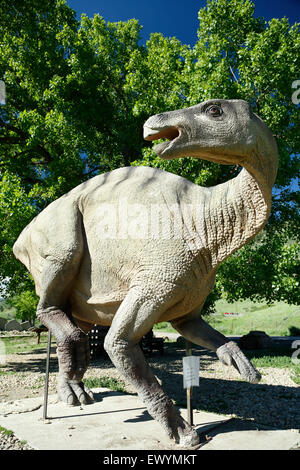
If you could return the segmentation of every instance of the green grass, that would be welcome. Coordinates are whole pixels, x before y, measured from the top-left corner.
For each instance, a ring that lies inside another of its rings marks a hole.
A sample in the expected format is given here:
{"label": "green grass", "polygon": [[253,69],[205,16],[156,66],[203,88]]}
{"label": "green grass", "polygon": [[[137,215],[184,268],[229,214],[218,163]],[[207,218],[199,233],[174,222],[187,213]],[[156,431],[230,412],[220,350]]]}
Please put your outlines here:
{"label": "green grass", "polygon": [[[260,330],[264,331],[271,336],[290,336],[295,328],[300,325],[300,306],[294,305],[289,305],[282,302],[279,302],[271,306],[261,303],[256,303],[249,301],[242,301],[231,304],[222,299],[216,303],[216,313],[207,317],[207,320],[212,326],[225,335],[243,335],[248,333],[252,330]],[[239,313],[239,315],[224,315],[224,312],[230,312]]]}
{"label": "green grass", "polygon": [[291,379],[298,385],[300,385],[300,365],[294,365],[291,375]]}
{"label": "green grass", "polygon": [[[231,304],[222,299],[216,302],[216,306],[215,313],[205,317],[206,321],[213,327],[225,335],[243,335],[248,333],[252,330],[260,330],[264,331],[271,336],[295,336],[299,335],[300,319],[300,306],[294,305],[289,305],[282,302],[278,302],[270,306],[263,303],[255,303],[251,301],[241,301]],[[176,332],[169,322],[162,322],[154,325],[154,330],[159,330],[167,332]],[[239,315],[225,315],[224,312],[230,312],[239,313]]]}
{"label": "green grass", "polygon": [[0,376],[7,375],[11,375],[16,373],[18,372],[12,371],[5,371],[0,369]]}
{"label": "green grass", "polygon": [[4,434],[8,436],[12,436],[14,434],[13,431],[7,429],[1,426],[0,427],[0,433]]}
{"label": "green grass", "polygon": [[294,364],[292,361],[292,356],[293,350],[288,346],[274,346],[274,347],[264,350],[246,351],[245,354],[251,361],[256,368],[284,368],[290,370],[290,377],[293,382],[299,385],[300,383],[300,364]]}
{"label": "green grass", "polygon": [[47,345],[47,335],[41,335],[40,340],[40,344],[37,344],[37,337],[34,333],[34,335],[21,337],[17,336],[13,337],[5,337],[1,338],[5,345],[6,354],[29,353],[39,349],[46,349]]}
{"label": "green grass", "polygon": [[289,347],[285,346],[275,346],[267,349],[248,351],[244,351],[244,353],[251,361],[255,367],[262,367],[285,368],[292,368],[294,365],[291,358],[293,350]]}
{"label": "green grass", "polygon": [[99,388],[101,387],[108,388],[115,391],[126,393],[125,387],[124,383],[114,378],[108,377],[104,376],[106,377],[99,377],[101,378],[95,377],[87,378],[83,380],[84,384],[89,388]]}
{"label": "green grass", "polygon": [[[3,434],[7,436],[14,436],[14,432],[1,426],[0,427],[0,434]],[[27,441],[25,440],[20,440],[19,442],[21,446],[27,445]]]}
{"label": "green grass", "polygon": [[176,331],[171,325],[169,322],[161,322],[156,324],[155,324],[153,329],[158,331],[161,330],[164,332],[175,332],[176,334]]}

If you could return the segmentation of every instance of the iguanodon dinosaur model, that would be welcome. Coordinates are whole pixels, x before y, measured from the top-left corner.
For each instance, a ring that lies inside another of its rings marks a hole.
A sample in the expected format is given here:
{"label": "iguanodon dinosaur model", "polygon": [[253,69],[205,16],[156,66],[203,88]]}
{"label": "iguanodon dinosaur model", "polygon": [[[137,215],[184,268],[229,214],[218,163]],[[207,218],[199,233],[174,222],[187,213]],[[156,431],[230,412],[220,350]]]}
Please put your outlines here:
{"label": "iguanodon dinosaur model", "polygon": [[170,438],[183,445],[190,446],[198,443],[197,433],[179,414],[150,369],[138,344],[141,339],[157,322],[168,321],[188,340],[216,352],[222,362],[237,368],[244,379],[253,383],[259,381],[260,375],[235,344],[207,324],[201,317],[201,308],[214,283],[217,268],[222,261],[253,238],[264,226],[270,213],[272,187],[276,176],[278,161],[277,147],[271,132],[244,100],[208,100],[190,108],[163,113],[150,117],[144,125],[145,140],[169,139],[153,148],[161,158],[170,159],[189,156],[219,163],[241,165],[243,169],[236,178],[211,188],[202,188],[177,175],[149,167],[125,167],[97,176],[78,186],[49,205],[23,230],[14,246],[14,255],[24,263],[34,278],[39,301],[37,315],[41,322],[48,327],[56,339],[59,364],[58,397],[70,404],[87,403],[92,399],[92,394],[82,383],[89,357],[87,332],[94,324],[111,325],[105,340],[105,348],[117,369],[133,384],[152,417],[160,422]]}

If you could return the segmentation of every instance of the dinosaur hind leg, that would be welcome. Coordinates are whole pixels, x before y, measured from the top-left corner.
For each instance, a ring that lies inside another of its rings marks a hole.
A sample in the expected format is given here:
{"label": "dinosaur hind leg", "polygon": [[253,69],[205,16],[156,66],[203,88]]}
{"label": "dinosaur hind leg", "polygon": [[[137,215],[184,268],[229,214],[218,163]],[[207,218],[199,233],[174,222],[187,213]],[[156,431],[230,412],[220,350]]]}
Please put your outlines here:
{"label": "dinosaur hind leg", "polygon": [[[90,392],[84,388],[82,380],[89,363],[89,353],[88,336],[80,327],[76,325],[72,317],[69,299],[74,280],[78,272],[84,251],[84,241],[82,227],[81,215],[76,207],[69,205],[67,215],[61,210],[56,210],[52,215],[52,223],[42,217],[35,220],[28,231],[25,248],[30,255],[30,263],[40,299],[37,309],[37,315],[39,319],[51,332],[56,340],[59,366],[58,395],[61,400],[70,404],[87,403],[91,400]],[[69,222],[64,223],[63,217]]]}
{"label": "dinosaur hind leg", "polygon": [[59,266],[52,261],[46,260],[40,283],[41,289],[40,300],[37,309],[37,315],[39,319],[51,332],[56,339],[57,347],[57,353],[59,365],[58,390],[58,395],[59,399],[71,405],[80,403],[87,404],[93,399],[91,392],[84,386],[82,380],[85,372],[89,364],[89,348],[87,331],[80,324],[76,324],[72,317],[70,307],[68,304],[68,293],[73,276],[69,277],[72,270],[69,266]]}
{"label": "dinosaur hind leg", "polygon": [[[58,390],[58,396],[60,400],[72,405],[80,403],[85,404],[90,403],[93,399],[92,394],[83,384],[82,380],[85,372],[89,364],[89,348],[87,330],[80,324],[76,324],[72,317],[70,307],[68,304],[68,289],[71,280],[69,276],[71,271],[69,266],[64,269],[61,265],[57,272],[57,263],[54,268],[52,263],[48,260],[45,266],[44,272],[40,283],[42,290],[39,303],[37,309],[37,315],[39,319],[51,332],[56,339],[57,347],[57,353],[59,365]],[[69,282],[65,283],[68,278]]]}
{"label": "dinosaur hind leg", "polygon": [[104,346],[116,368],[123,374],[125,378],[131,382],[137,391],[140,397],[145,404],[151,416],[159,422],[167,433],[169,437],[182,445],[191,446],[198,444],[199,440],[196,431],[182,418],[169,398],[164,392],[146,361],[144,356],[138,344],[143,335],[147,333],[160,316],[164,309],[164,305],[156,299],[153,294],[147,295],[138,289],[133,287],[129,292],[119,308],[113,320],[111,327],[106,336]]}

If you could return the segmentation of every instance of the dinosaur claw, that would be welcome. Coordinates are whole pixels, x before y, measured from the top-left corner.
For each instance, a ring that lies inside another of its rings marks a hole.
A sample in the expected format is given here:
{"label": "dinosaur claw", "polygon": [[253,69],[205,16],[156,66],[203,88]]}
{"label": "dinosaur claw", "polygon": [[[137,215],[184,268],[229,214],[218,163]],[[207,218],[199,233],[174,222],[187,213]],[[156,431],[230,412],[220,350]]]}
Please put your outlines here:
{"label": "dinosaur claw", "polygon": [[86,405],[88,403],[87,400],[87,399],[83,393],[78,397],[80,404]]}
{"label": "dinosaur claw", "polygon": [[76,401],[74,396],[72,395],[74,394],[70,394],[67,399],[67,404],[71,406],[74,406]]}
{"label": "dinosaur claw", "polygon": [[257,383],[261,380],[261,375],[258,371],[253,365],[246,357],[240,349],[237,344],[232,341],[224,344],[216,350],[217,355],[221,362],[227,365],[233,365],[238,371],[244,379],[250,383]]}

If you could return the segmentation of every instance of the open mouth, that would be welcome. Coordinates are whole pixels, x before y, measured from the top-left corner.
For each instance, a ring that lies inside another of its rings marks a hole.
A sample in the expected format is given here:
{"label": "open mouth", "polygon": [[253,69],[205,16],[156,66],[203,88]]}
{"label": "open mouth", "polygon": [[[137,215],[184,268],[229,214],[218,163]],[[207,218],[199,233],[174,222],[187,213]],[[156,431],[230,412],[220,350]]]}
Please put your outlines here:
{"label": "open mouth", "polygon": [[144,139],[148,141],[156,140],[161,139],[167,139],[167,141],[159,144],[155,145],[153,149],[156,154],[160,155],[176,141],[180,136],[181,132],[178,128],[174,127],[167,127],[163,129],[154,129],[144,126]]}

